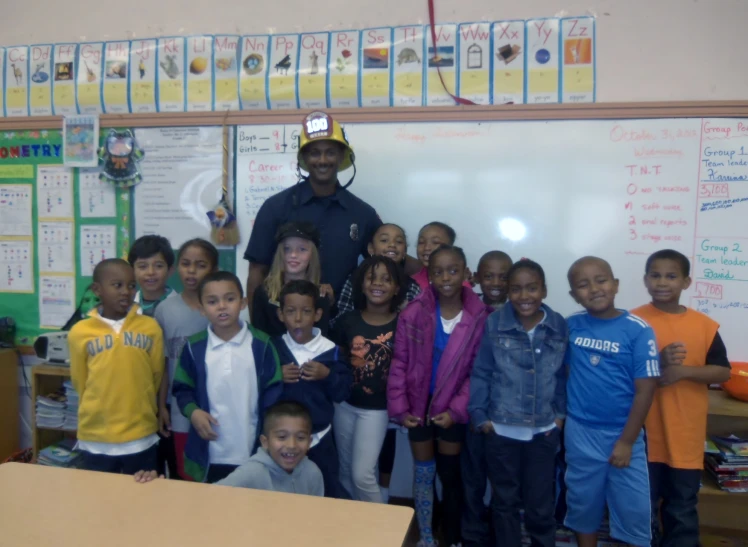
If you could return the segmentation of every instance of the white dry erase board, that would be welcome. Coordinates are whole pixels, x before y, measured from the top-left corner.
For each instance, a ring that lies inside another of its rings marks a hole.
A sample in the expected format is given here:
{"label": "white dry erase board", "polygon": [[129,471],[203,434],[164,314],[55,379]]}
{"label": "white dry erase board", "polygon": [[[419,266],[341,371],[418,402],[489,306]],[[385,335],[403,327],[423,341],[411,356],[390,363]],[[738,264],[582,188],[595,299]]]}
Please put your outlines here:
{"label": "white dry erase board", "polygon": [[[432,220],[448,222],[458,232],[457,244],[464,248],[473,271],[482,253],[496,248],[508,252],[515,260],[524,257],[538,261],[547,271],[548,304],[565,315],[579,309],[568,294],[567,269],[574,260],[587,254],[607,258],[620,282],[617,306],[629,309],[649,301],[642,280],[646,256],[664,247],[679,250],[691,258],[693,283],[683,303],[706,313],[719,322],[731,360],[748,360],[748,342],[741,331],[748,318],[748,119],[685,119],[489,122],[351,123],[343,124],[355,150],[358,172],[350,191],[376,208],[383,221],[403,225],[409,238],[409,250],[413,255],[419,227]],[[236,148],[236,207],[242,238],[236,257],[238,276],[246,280],[248,265],[242,258],[254,218],[265,198],[295,182],[296,125],[238,126]],[[353,170],[340,173],[341,183],[347,182]]]}

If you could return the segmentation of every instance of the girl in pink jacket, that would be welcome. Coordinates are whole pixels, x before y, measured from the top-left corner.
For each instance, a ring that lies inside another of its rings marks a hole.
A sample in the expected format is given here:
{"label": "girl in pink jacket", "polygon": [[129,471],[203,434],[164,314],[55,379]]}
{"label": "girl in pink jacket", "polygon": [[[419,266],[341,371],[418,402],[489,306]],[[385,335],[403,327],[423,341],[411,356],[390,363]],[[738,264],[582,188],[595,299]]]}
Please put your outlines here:
{"label": "girl in pink jacket", "polygon": [[415,463],[413,492],[417,519],[421,535],[419,547],[435,546],[432,532],[433,484],[437,471],[443,486],[443,518],[442,531],[448,545],[457,545],[461,542],[460,523],[462,511],[462,495],[459,454],[468,418],[469,378],[486,319],[491,311],[472,290],[462,285],[469,275],[462,248],[444,245],[431,252],[428,269],[430,288],[414,299],[400,315],[398,323],[387,391],[389,416],[409,429],[409,438]]}

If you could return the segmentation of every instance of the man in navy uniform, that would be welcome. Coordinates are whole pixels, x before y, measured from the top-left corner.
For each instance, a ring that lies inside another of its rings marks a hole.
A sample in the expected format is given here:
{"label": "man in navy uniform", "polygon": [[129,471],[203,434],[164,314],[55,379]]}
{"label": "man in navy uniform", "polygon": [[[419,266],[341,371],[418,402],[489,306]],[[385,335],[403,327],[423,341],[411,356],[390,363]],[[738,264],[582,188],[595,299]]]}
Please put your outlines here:
{"label": "man in navy uniform", "polygon": [[377,229],[382,223],[374,208],[347,190],[353,178],[344,187],[338,183],[338,172],[354,166],[354,153],[340,124],[324,112],[313,112],[304,118],[297,157],[300,169],[308,173],[299,183],[268,198],[258,212],[244,258],[250,262],[247,289],[250,310],[255,288],[263,282],[268,273],[275,251],[274,235],[281,224],[290,221],[307,221],[315,224],[321,234],[319,250],[322,274],[321,283],[330,285],[335,295],[339,294],[346,278],[357,267],[359,256],[367,256],[367,246]]}

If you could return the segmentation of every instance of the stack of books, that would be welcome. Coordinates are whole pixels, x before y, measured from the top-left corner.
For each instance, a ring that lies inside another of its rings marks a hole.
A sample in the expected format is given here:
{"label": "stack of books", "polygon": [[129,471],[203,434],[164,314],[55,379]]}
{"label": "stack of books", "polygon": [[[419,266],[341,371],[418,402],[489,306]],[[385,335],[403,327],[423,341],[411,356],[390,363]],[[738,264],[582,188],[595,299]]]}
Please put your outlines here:
{"label": "stack of books", "polygon": [[36,405],[36,426],[42,428],[52,428],[59,429],[63,427],[65,419],[65,415],[66,401],[64,393],[58,392],[43,396],[37,396]]}
{"label": "stack of books", "polygon": [[76,431],[78,427],[78,417],[79,395],[75,390],[70,380],[66,380],[63,385],[65,391],[66,403],[63,428],[68,431]]}
{"label": "stack of books", "polygon": [[37,460],[37,464],[47,466],[71,468],[78,467],[82,460],[82,456],[80,452],[73,450],[76,441],[70,439],[66,439],[47,447],[40,451]]}
{"label": "stack of books", "polygon": [[748,439],[741,439],[735,436],[723,437],[711,436],[707,444],[705,458],[705,469],[721,489],[730,492],[748,492]]}

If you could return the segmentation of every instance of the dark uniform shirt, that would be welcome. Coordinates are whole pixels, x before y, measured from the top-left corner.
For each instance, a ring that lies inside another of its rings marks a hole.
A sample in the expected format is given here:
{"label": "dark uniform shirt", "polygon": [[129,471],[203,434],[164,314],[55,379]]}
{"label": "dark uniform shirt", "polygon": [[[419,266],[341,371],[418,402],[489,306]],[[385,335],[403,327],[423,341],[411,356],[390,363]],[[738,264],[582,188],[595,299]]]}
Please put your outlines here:
{"label": "dark uniform shirt", "polygon": [[334,195],[325,197],[315,197],[309,181],[304,181],[267,198],[258,212],[244,258],[250,262],[270,266],[276,249],[274,237],[279,226],[288,221],[306,221],[314,223],[320,232],[321,242],[319,249],[322,275],[320,283],[329,283],[337,296],[347,277],[357,266],[359,256],[367,256],[367,247],[375,232],[382,223],[373,207],[346,190],[339,187]]}

